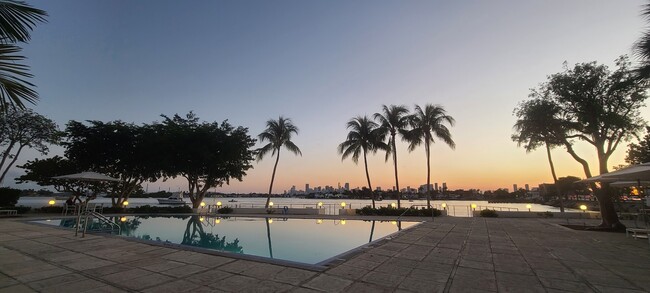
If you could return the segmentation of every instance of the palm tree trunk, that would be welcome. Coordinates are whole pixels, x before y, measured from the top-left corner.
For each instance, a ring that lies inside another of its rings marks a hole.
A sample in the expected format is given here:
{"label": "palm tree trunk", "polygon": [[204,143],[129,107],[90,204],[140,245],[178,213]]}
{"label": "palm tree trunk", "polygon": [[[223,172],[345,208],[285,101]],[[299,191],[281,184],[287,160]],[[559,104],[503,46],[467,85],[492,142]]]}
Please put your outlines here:
{"label": "palm tree trunk", "polygon": [[396,185],[397,203],[398,210],[400,207],[401,209],[401,203],[400,201],[401,197],[400,193],[398,177],[397,158],[397,153],[395,141],[395,136],[393,133],[392,138],[392,142],[393,154],[394,168]]}
{"label": "palm tree trunk", "polygon": [[272,192],[273,182],[274,184],[274,179],[276,172],[277,166],[279,161],[280,149],[278,149],[277,157],[276,160],[273,171],[268,194],[267,196],[267,200],[265,206],[265,208],[269,209],[270,197]]}
{"label": "palm tree trunk", "polygon": [[556,189],[560,202],[560,212],[564,213],[564,195],[562,194],[560,189],[557,183],[558,180],[556,174],[554,166],[551,155],[550,147],[548,143],[546,143],[547,156],[551,170],[552,175]]}
{"label": "palm tree trunk", "polygon": [[369,243],[372,242],[375,226],[375,222],[373,219],[372,223],[371,230],[370,234]]}
{"label": "palm tree trunk", "polygon": [[431,209],[430,184],[430,151],[429,142],[427,139],[425,142],[425,147],[427,166],[427,182],[426,189],[427,207]]}
{"label": "palm tree trunk", "polygon": [[272,246],[270,229],[269,218],[265,218],[267,232],[267,236],[268,242],[269,252],[270,258],[273,258]]}
{"label": "palm tree trunk", "polygon": [[371,194],[372,204],[373,210],[375,207],[375,197],[373,192],[369,175],[367,160],[367,158],[365,150],[364,151],[364,162],[366,175],[369,189]]}

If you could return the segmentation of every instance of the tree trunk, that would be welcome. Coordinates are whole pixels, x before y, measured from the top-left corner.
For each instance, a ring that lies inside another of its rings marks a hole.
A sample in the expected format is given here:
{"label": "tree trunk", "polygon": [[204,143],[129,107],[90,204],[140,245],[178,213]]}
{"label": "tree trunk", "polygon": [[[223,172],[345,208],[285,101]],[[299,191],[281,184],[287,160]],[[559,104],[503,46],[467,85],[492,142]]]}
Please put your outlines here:
{"label": "tree trunk", "polygon": [[393,157],[394,167],[395,177],[396,187],[397,201],[397,205],[398,209],[401,208],[401,196],[400,191],[398,178],[397,157],[397,153],[395,139],[395,134],[392,134],[392,139]]}
{"label": "tree trunk", "polygon": [[270,184],[269,190],[266,201],[265,208],[269,209],[270,197],[272,192],[273,182],[274,184],[274,179],[276,172],[277,166],[279,161],[280,149],[278,149],[276,160],[273,170],[272,177]]}
{"label": "tree trunk", "polygon": [[375,207],[375,199],[374,192],[373,192],[369,175],[367,160],[367,158],[365,148],[364,150],[364,162],[366,175],[369,189],[370,189],[372,204],[372,206],[373,210]]}
{"label": "tree trunk", "polygon": [[373,219],[372,223],[371,230],[370,234],[369,243],[372,242],[375,226],[375,222]]}
{"label": "tree trunk", "polygon": [[[2,167],[3,167],[6,160],[9,156],[12,149],[15,144],[15,141],[12,141],[7,147],[7,149],[3,152],[2,157],[2,158],[0,161],[0,171]],[[1,184],[4,178],[4,176],[0,177],[0,184]],[[6,168],[4,173],[6,173],[6,170],[8,170],[10,166],[9,166]]]}
{"label": "tree trunk", "polygon": [[430,183],[430,149],[429,142],[427,139],[425,142],[425,147],[427,166],[427,175],[426,190],[427,208],[431,208]]}
{"label": "tree trunk", "polygon": [[547,152],[547,155],[552,175],[554,184],[555,185],[557,194],[560,201],[560,211],[561,213],[565,212],[564,207],[563,194],[562,196],[561,191],[557,183],[558,181],[555,170],[554,165],[552,160],[551,151],[550,147],[548,143],[545,143]]}
{"label": "tree trunk", "polygon": [[[600,227],[609,228],[616,230],[623,231],[626,229],[625,225],[620,222],[614,204],[612,200],[613,192],[608,183],[602,182],[600,190],[596,191],[595,193],[598,200],[602,219]],[[609,156],[604,153],[600,148],[598,148],[599,170],[601,175],[608,173],[607,163]]]}
{"label": "tree trunk", "polygon": [[24,145],[21,144],[17,152],[14,156],[10,163],[8,165],[6,169],[5,169],[0,177],[0,184],[3,181],[9,169],[16,161],[24,146]]}

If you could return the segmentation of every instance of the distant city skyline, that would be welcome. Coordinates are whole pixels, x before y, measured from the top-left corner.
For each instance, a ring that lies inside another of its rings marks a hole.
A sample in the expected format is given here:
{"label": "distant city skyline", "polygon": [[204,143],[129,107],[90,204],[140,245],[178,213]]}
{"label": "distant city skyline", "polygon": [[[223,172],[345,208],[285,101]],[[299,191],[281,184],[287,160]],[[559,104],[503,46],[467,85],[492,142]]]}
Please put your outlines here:
{"label": "distant city skyline", "polygon": [[[281,115],[291,118],[300,131],[293,141],[301,148],[303,156],[284,156],[278,166],[273,191],[289,190],[293,185],[309,182],[312,186],[337,186],[339,182],[361,187],[367,185],[363,165],[341,160],[336,148],[347,135],[345,124],[352,117],[380,112],[382,105],[417,105],[441,104],[458,123],[450,131],[457,146],[454,151],[440,142],[432,145],[431,178],[454,189],[491,190],[552,182],[546,155],[542,149],[529,153],[512,142],[513,110],[546,76],[562,71],[563,63],[597,62],[613,67],[616,57],[632,53],[632,45],[647,27],[640,10],[646,1],[577,0],[573,1],[363,1],[196,1],[184,6],[175,1],[131,1],[31,0],[27,3],[49,12],[48,22],[38,25],[24,51],[41,99],[33,110],[56,121],[62,129],[69,120],[125,121],[140,124],[160,120],[160,116],[195,112],[203,121],[228,121],[248,128],[253,138],[264,129],[266,121]],[[399,140],[397,146],[400,186],[416,188],[426,181],[425,153],[421,147],[409,152],[406,144]],[[220,192],[261,193],[268,191],[274,160],[255,161],[242,182],[234,181],[215,190]],[[395,185],[392,162],[382,153],[370,155],[368,165],[373,186],[388,188]],[[561,148],[552,150],[558,177],[570,176],[585,177],[580,165]],[[149,190],[186,189],[188,184],[181,177],[149,184]],[[598,174],[594,147],[579,142],[574,149],[588,160],[594,174]],[[15,185],[14,180],[23,170],[13,167],[3,185],[21,188],[40,188],[34,184]],[[609,168],[623,163],[627,144],[621,144],[608,162]],[[27,149],[16,164],[42,157]],[[49,156],[64,154],[62,147],[53,147]],[[641,117],[649,121],[650,110],[644,107]]]}

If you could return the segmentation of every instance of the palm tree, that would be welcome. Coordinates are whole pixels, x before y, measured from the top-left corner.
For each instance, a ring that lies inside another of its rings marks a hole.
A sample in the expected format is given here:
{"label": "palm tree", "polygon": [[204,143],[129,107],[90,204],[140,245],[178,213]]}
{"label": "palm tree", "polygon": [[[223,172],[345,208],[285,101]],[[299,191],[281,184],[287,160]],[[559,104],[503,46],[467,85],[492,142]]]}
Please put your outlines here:
{"label": "palm tree", "polygon": [[387,150],[388,146],[383,142],[384,138],[378,124],[373,121],[366,116],[359,116],[350,120],[347,124],[347,129],[350,130],[345,141],[338,146],[338,151],[342,156],[342,160],[343,160],[350,156],[356,165],[360,156],[363,151],[363,156],[368,186],[371,193],[372,203],[372,207],[375,208],[375,199],[368,171],[367,157],[367,153],[375,153],[379,150]]}
{"label": "palm tree", "polygon": [[[553,180],[559,192],[558,180],[551,154],[551,149],[555,147],[563,145],[563,124],[558,118],[560,109],[556,104],[551,101],[543,99],[536,99],[522,102],[514,112],[518,119],[513,127],[515,132],[512,136],[512,140],[516,142],[518,146],[523,146],[528,153],[543,145],[545,146]],[[561,212],[564,212],[564,208],[561,195],[560,197],[560,204]]]}
{"label": "palm tree", "polygon": [[390,133],[387,151],[386,152],[386,161],[392,153],[394,169],[397,194],[397,207],[401,209],[399,181],[398,178],[397,157],[396,140],[395,142],[396,134],[399,132],[403,135],[408,125],[408,110],[405,106],[401,106],[392,105],[389,107],[382,105],[382,113],[374,113],[373,118],[379,122],[382,133]]}
{"label": "palm tree", "polygon": [[30,32],[34,27],[37,22],[45,22],[46,12],[42,10],[34,8],[22,1],[6,0],[0,0],[0,110],[5,111],[10,107],[25,108],[24,101],[34,104],[38,99],[38,94],[31,88],[35,85],[25,80],[34,76],[28,72],[29,67],[23,64],[17,63],[27,58],[18,54],[22,49],[14,44],[19,42],[26,43],[31,39]]}
{"label": "palm tree", "polygon": [[[644,78],[650,78],[650,31],[646,31],[641,37],[634,45],[634,52],[636,56],[640,59],[640,65],[637,69],[637,73],[639,77]],[[648,20],[650,20],[650,4],[645,4],[642,14]]]}
{"label": "palm tree", "polygon": [[270,152],[272,156],[277,154],[270,184],[269,190],[265,207],[268,208],[277,167],[280,155],[280,151],[283,146],[289,151],[297,155],[302,155],[300,150],[291,140],[293,134],[298,134],[298,128],[292,123],[291,119],[280,116],[278,120],[274,120],[272,119],[267,121],[267,127],[263,132],[258,135],[260,142],[268,141],[269,143],[258,149],[257,159],[258,161],[262,160],[264,156]]}
{"label": "palm tree", "polygon": [[426,188],[427,206],[430,207],[430,157],[430,145],[435,142],[434,137],[438,138],[455,150],[455,143],[452,139],[449,129],[445,124],[454,125],[455,121],[452,117],[446,114],[446,110],[440,105],[426,104],[423,110],[419,105],[415,105],[415,113],[409,116],[409,123],[412,129],[406,133],[405,137],[409,144],[409,151],[413,151],[418,146],[424,143],[427,165],[427,181]]}

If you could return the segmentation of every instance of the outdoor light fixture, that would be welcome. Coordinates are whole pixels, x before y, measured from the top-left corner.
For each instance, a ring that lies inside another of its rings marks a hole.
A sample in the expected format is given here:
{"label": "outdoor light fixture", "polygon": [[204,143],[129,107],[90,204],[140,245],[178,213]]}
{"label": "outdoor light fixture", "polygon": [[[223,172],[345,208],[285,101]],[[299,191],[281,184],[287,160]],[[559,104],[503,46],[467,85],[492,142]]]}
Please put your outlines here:
{"label": "outdoor light fixture", "polygon": [[218,218],[216,219],[215,220],[215,224],[219,224],[221,221],[222,220]]}
{"label": "outdoor light fixture", "polygon": [[317,219],[316,223],[318,224],[322,224],[323,222],[323,220],[321,219]]}
{"label": "outdoor light fixture", "polygon": [[531,204],[527,204],[526,207],[530,213],[532,206]]}
{"label": "outdoor light fixture", "polygon": [[391,205],[389,205],[393,208],[396,208],[396,204],[395,203],[391,203]]}
{"label": "outdoor light fixture", "polygon": [[585,211],[586,213],[587,207],[586,205],[580,205],[579,209],[580,207],[580,211],[581,209],[584,213]]}
{"label": "outdoor light fixture", "polygon": [[121,217],[120,220],[122,222],[126,222],[127,218],[125,217]]}
{"label": "outdoor light fixture", "polygon": [[271,207],[275,204],[273,202],[269,202],[269,207]]}
{"label": "outdoor light fixture", "polygon": [[206,205],[206,203],[205,202],[201,202],[200,205],[201,207],[205,207]]}
{"label": "outdoor light fixture", "polygon": [[129,202],[128,201],[124,201],[123,204],[124,208],[125,207],[129,205]]}
{"label": "outdoor light fixture", "polygon": [[391,221],[391,224],[396,225],[397,225],[397,221]]}
{"label": "outdoor light fixture", "polygon": [[273,221],[272,219],[268,219],[268,223],[270,224],[274,222]]}
{"label": "outdoor light fixture", "polygon": [[342,208],[345,208],[346,207],[346,203],[345,202],[341,202],[341,204],[340,204]]}
{"label": "outdoor light fixture", "polygon": [[204,217],[200,217],[199,220],[201,222],[205,221],[204,220]]}
{"label": "outdoor light fixture", "polygon": [[474,211],[477,207],[478,206],[474,203],[473,204],[472,202],[471,207]]}
{"label": "outdoor light fixture", "polygon": [[323,204],[322,202],[318,202],[317,206],[319,207],[317,208],[322,208]]}
{"label": "outdoor light fixture", "polygon": [[51,200],[47,203],[49,203],[49,205],[54,205],[55,204],[55,200]]}
{"label": "outdoor light fixture", "polygon": [[446,209],[447,205],[446,203],[442,203],[441,206],[443,209]]}
{"label": "outdoor light fixture", "polygon": [[347,224],[346,223],[346,220],[340,220],[340,224],[343,225]]}
{"label": "outdoor light fixture", "polygon": [[222,204],[220,201],[215,204],[219,207],[223,206],[222,205]]}

